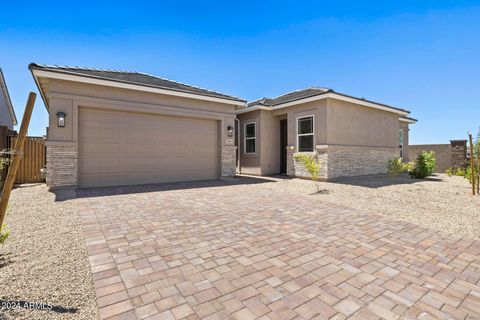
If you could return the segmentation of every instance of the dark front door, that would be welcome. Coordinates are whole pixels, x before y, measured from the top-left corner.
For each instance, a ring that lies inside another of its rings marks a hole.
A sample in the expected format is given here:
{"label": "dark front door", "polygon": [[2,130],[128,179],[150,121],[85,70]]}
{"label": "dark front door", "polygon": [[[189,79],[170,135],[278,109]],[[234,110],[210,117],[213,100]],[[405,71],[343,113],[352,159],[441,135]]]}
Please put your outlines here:
{"label": "dark front door", "polygon": [[287,136],[288,138],[287,129],[287,119],[283,119],[285,120],[280,120],[280,173],[286,174],[287,168]]}

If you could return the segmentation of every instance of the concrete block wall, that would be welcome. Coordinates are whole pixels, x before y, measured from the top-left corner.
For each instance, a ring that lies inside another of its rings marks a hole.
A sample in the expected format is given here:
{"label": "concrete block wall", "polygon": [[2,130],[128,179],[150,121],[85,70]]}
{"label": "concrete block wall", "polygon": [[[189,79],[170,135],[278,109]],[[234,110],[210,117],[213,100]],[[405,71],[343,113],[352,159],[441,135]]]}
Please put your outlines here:
{"label": "concrete block wall", "polygon": [[467,140],[451,140],[449,144],[434,144],[412,145],[409,146],[410,160],[414,162],[418,156],[422,151],[434,151],[436,155],[436,172],[440,173],[444,173],[448,169],[453,167],[457,168],[461,167],[465,167],[467,163],[466,144]]}

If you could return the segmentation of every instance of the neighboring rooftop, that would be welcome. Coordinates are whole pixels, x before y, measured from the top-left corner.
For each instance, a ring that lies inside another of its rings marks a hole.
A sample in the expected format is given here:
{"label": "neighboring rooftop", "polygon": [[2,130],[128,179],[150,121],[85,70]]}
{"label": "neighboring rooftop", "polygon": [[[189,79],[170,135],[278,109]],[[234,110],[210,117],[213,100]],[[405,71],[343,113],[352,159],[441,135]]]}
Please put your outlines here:
{"label": "neighboring rooftop", "polygon": [[282,104],[317,96],[330,93],[338,95],[345,97],[363,101],[371,103],[393,109],[409,113],[411,113],[407,110],[403,109],[380,103],[369,100],[362,97],[361,98],[352,96],[334,91],[333,89],[321,87],[309,87],[309,88],[293,91],[283,95],[273,98],[264,98],[258,99],[248,103],[247,107],[262,106],[270,107],[274,107]]}
{"label": "neighboring rooftop", "polygon": [[201,95],[212,97],[244,102],[245,100],[232,96],[199,87],[186,84],[163,78],[145,73],[134,71],[126,71],[80,67],[49,65],[32,63],[28,66],[30,70],[39,70],[55,72],[74,75],[85,76],[92,78],[114,81],[119,82],[146,86]]}
{"label": "neighboring rooftop", "polygon": [[0,88],[3,92],[3,96],[5,97],[5,102],[7,106],[13,125],[17,125],[17,120],[13,106],[11,100],[3,73],[2,69],[0,67]]}

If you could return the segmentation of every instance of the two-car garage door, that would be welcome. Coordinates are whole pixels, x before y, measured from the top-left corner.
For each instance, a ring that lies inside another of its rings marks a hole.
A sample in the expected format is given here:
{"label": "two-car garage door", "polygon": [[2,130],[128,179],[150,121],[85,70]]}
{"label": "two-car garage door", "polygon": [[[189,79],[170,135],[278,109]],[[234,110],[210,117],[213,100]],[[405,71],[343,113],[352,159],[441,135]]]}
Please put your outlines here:
{"label": "two-car garage door", "polygon": [[214,120],[188,118],[90,109],[81,107],[79,111],[79,152],[78,167],[79,183],[81,187],[96,186],[106,186],[200,180],[217,179],[219,174],[218,121]]}

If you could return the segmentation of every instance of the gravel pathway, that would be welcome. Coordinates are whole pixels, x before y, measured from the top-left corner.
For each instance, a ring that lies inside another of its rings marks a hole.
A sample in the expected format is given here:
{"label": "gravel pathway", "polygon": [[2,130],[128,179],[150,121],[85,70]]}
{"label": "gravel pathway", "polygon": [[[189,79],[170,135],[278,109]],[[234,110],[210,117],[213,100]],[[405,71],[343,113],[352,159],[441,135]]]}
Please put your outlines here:
{"label": "gravel pathway", "polygon": [[[461,177],[449,177],[444,174],[438,174],[425,180],[418,180],[412,179],[408,176],[393,178],[382,176],[343,179],[335,182],[320,182],[320,188],[325,191],[321,194],[311,195],[317,197],[319,201],[324,201],[383,215],[458,235],[476,239],[480,239],[480,196],[472,197],[470,183]],[[279,191],[293,193],[311,194],[316,191],[313,184],[310,180],[294,179],[276,180],[280,183],[269,184],[269,188]]]}
{"label": "gravel pathway", "polygon": [[[82,229],[75,200],[55,201],[55,195],[47,191],[46,185],[23,185],[14,190],[11,197],[6,221],[10,236],[0,250],[0,299],[5,306],[6,301],[20,302],[21,308],[11,309],[0,309],[0,319],[98,319],[98,314],[94,289],[89,267]],[[25,302],[38,303],[37,308],[43,302],[45,309],[25,308]],[[68,191],[61,196],[68,198]]]}

